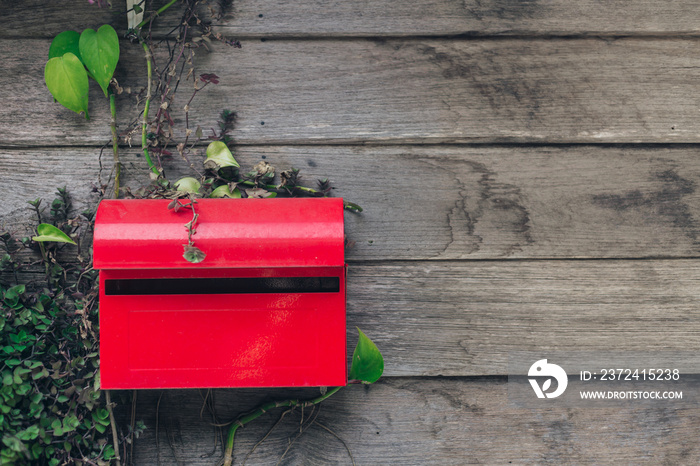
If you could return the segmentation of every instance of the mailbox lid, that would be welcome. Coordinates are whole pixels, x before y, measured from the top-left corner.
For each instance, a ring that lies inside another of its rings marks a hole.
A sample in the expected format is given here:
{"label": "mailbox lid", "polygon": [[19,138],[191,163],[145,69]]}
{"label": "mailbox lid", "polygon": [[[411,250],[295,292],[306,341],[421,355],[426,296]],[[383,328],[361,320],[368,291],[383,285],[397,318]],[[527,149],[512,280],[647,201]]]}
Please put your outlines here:
{"label": "mailbox lid", "polygon": [[96,269],[130,269],[273,267],[344,266],[344,213],[343,200],[339,198],[288,198],[284,199],[198,199],[195,206],[199,218],[193,238],[195,245],[205,252],[206,258],[198,264],[189,263],[183,258],[184,246],[187,242],[187,230],[185,226],[192,218],[192,209],[182,208],[177,213],[167,207],[171,200],[134,199],[128,200],[102,200],[96,214],[93,247],[94,265]]}

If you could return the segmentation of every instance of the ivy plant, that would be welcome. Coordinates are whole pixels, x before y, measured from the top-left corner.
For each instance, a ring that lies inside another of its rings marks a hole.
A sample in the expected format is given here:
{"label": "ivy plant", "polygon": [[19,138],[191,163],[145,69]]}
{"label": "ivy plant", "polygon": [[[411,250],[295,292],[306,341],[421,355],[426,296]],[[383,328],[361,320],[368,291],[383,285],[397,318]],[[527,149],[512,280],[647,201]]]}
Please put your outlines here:
{"label": "ivy plant", "polygon": [[[70,199],[65,189],[59,189],[57,198],[52,202],[49,216],[43,215],[40,199],[30,202],[39,222],[46,219],[52,223],[39,223],[35,237],[15,241],[9,233],[0,234],[5,254],[0,261],[0,274],[14,277],[15,284],[0,281],[0,465],[21,465],[25,464],[52,465],[76,463],[106,465],[116,456],[114,442],[110,442],[110,414],[108,406],[99,389],[99,359],[97,341],[97,273],[87,264],[76,261],[65,267],[58,261],[57,249],[66,247],[68,252],[77,250],[77,225],[91,218],[89,214],[75,218],[69,217]],[[15,256],[23,248],[33,248],[36,243],[40,246],[47,276],[43,287],[30,287],[19,281],[21,266]]]}
{"label": "ivy plant", "polygon": [[54,99],[65,107],[78,113],[83,113],[86,119],[89,119],[88,106],[88,76],[96,81],[107,98],[110,83],[117,65],[120,53],[118,35],[111,25],[103,25],[96,31],[92,29],[86,29],[80,34],[75,31],[65,31],[57,35],[52,42],[49,51],[49,59],[45,67],[44,75],[46,84]]}
{"label": "ivy plant", "polygon": [[112,145],[115,168],[115,198],[119,195],[121,167],[119,163],[118,142],[116,127],[116,104],[115,95],[109,87],[118,63],[120,54],[119,39],[113,27],[109,25],[103,25],[98,30],[86,29],[81,33],[71,30],[62,32],[55,37],[50,47],[44,74],[46,85],[55,100],[65,107],[77,113],[83,113],[86,119],[89,119],[88,103],[89,85],[89,77],[96,81],[109,101],[111,118]]}
{"label": "ivy plant", "polygon": [[[249,172],[241,173],[239,164],[225,140],[227,128],[223,122],[218,139],[208,144],[205,153],[206,157],[203,163],[203,172],[199,172],[199,178],[189,176],[181,178],[173,184],[174,191],[167,191],[167,181],[160,179],[161,183],[166,183],[164,196],[175,197],[168,207],[176,212],[183,208],[191,209],[193,214],[192,220],[185,225],[188,232],[188,243],[184,245],[183,258],[192,263],[203,262],[207,254],[195,246],[193,239],[198,219],[196,211],[196,199],[201,197],[238,199],[243,198],[273,198],[279,195],[323,197],[328,196],[333,189],[328,179],[317,180],[317,188],[302,186],[300,170],[293,168],[280,173],[279,182],[275,182],[276,178],[276,170],[274,166],[265,161],[259,161]],[[345,209],[354,212],[362,212],[362,207],[345,200],[344,205]],[[220,115],[224,122],[232,112],[226,110]],[[185,198],[189,202],[182,202]]]}
{"label": "ivy plant", "polygon": [[23,284],[7,288],[0,285],[2,316],[0,320],[0,351],[3,361],[0,371],[2,382],[0,389],[0,431],[2,435],[0,449],[0,465],[31,464],[57,465],[72,462],[72,458],[98,460],[108,460],[116,455],[114,449],[108,442],[107,430],[110,423],[107,410],[99,406],[98,355],[96,345],[80,336],[81,318],[77,316],[70,317],[58,300],[43,292],[33,295],[27,294]]}

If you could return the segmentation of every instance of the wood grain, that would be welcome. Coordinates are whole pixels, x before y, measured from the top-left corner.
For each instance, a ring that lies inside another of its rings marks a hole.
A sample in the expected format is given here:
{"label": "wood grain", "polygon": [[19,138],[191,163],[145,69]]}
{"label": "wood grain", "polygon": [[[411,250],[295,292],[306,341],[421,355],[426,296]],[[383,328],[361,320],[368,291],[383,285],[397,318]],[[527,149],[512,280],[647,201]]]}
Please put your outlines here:
{"label": "wood grain", "polygon": [[[357,464],[445,465],[484,464],[694,464],[700,461],[700,449],[696,441],[698,426],[698,409],[646,404],[630,404],[601,409],[568,408],[522,409],[509,405],[505,381],[497,379],[384,378],[366,390],[356,385],[345,388],[324,403],[316,420],[330,428],[347,443]],[[159,457],[162,464],[213,465],[221,455],[221,448],[213,450],[215,435],[208,411],[200,418],[202,399],[197,391],[164,391],[159,414],[159,449],[155,448],[155,411],[159,392],[139,391],[136,419],[143,420],[148,428],[135,443],[135,464],[156,464]],[[321,428],[313,425],[291,448],[282,464],[289,465],[351,464],[343,443]],[[314,391],[266,390],[214,390],[219,421],[229,421],[264,400],[301,396],[312,397]],[[299,430],[300,414],[290,413],[245,463],[251,465],[275,464]],[[240,465],[248,453],[280,417],[276,410],[237,432],[234,464]]]}
{"label": "wood grain", "polygon": [[[346,214],[346,233],[356,243],[347,253],[348,260],[413,260],[549,258],[631,258],[698,257],[700,253],[700,159],[695,146],[571,146],[378,146],[374,147],[322,146],[243,146],[235,154],[246,171],[264,157],[280,171],[294,167],[300,168],[304,183],[313,187],[318,178],[329,177],[336,188],[332,194],[357,203],[366,209],[361,215]],[[42,196],[49,203],[57,186],[69,186],[79,212],[96,199],[92,189],[99,184],[99,148],[66,148],[62,149],[0,150],[0,217],[22,234],[22,221],[33,220],[25,202]],[[136,187],[149,183],[142,155],[134,149],[122,151],[126,182]],[[191,173],[179,158],[166,161],[166,173],[173,181]],[[104,153],[103,182],[110,176],[111,155]],[[193,161],[200,163],[203,157],[193,156]]]}
{"label": "wood grain", "polygon": [[[104,24],[111,24],[121,37],[127,31],[126,4],[122,1],[112,1],[112,7],[106,8],[99,8],[97,3],[90,5],[87,0],[54,0],[49,2],[42,0],[24,0],[20,2],[3,2],[3,16],[6,22],[0,33],[0,37],[25,38],[36,38],[40,37],[53,39],[58,33],[70,29],[80,32],[87,28],[97,29]],[[156,21],[165,32],[169,30],[176,25],[180,18],[180,7],[173,7],[168,14],[162,16]],[[147,10],[152,11],[167,3],[167,0],[149,0]]]}
{"label": "wood grain", "polygon": [[[698,142],[700,100],[696,88],[700,43],[694,40],[668,39],[588,39],[570,40],[538,39],[468,40],[399,39],[393,40],[245,41],[242,50],[217,45],[210,54],[198,49],[198,73],[217,73],[222,82],[200,93],[191,106],[191,125],[211,128],[222,108],[234,109],[239,117],[234,136],[240,144],[395,143],[520,142],[553,143]],[[29,44],[4,39],[0,43],[7,71],[0,76],[0,98],[6,106],[0,117],[1,144],[5,146],[94,145],[109,139],[107,103],[95,85],[90,95],[91,122],[52,102],[43,82],[43,68],[49,40],[34,40]],[[117,76],[121,84],[137,92],[144,84],[144,64],[140,48],[125,43]],[[135,94],[121,96],[118,110],[121,127],[138,116]],[[177,125],[184,128],[182,110],[189,93],[184,83],[173,111]]]}
{"label": "wood grain", "polygon": [[[650,34],[697,35],[700,31],[696,18],[691,14],[698,5],[691,0],[674,0],[661,3],[651,0],[613,0],[602,3],[595,0],[582,0],[574,3],[564,0],[516,1],[508,0],[423,0],[419,2],[408,2],[401,0],[356,0],[352,2],[340,2],[328,0],[309,0],[290,2],[271,0],[229,0],[223,19],[217,22],[217,31],[240,37],[318,37],[476,35],[633,35]],[[0,37],[51,37],[71,26],[78,30],[87,27],[95,28],[107,21],[121,31],[126,29],[124,2],[115,1],[113,8],[100,9],[80,0],[25,0],[21,2],[7,2],[3,10],[5,22]],[[155,34],[162,34],[175,26],[180,17],[179,7],[173,7],[155,21]],[[164,0],[148,1],[148,10],[164,5]]]}
{"label": "wood grain", "polygon": [[697,327],[697,292],[700,278],[696,260],[614,261],[592,261],[438,262],[350,265],[348,282],[348,328],[358,326],[378,344],[386,358],[386,374],[417,376],[498,375],[507,374],[508,355],[512,352],[583,351],[695,351],[700,349],[700,333]]}
{"label": "wood grain", "polygon": [[[695,145],[660,145],[700,142],[697,84],[700,28],[692,1],[445,0],[304,1],[235,0],[214,30],[243,40],[242,51],[215,44],[211,54],[197,48],[197,73],[217,73],[222,82],[197,95],[190,115],[193,126],[212,127],[223,107],[238,112],[236,158],[246,167],[263,158],[280,168],[300,167],[308,182],[330,175],[340,195],[365,207],[364,214],[346,216],[347,233],[356,246],[348,250],[348,328],[358,325],[379,345],[386,359],[386,376],[372,387],[347,387],[323,405],[318,420],[346,441],[358,464],[562,464],[566,463],[699,464],[698,407],[629,404],[603,409],[562,408],[524,409],[509,405],[504,377],[510,352],[617,351],[698,351],[697,299],[700,243],[700,164]],[[107,102],[93,85],[89,122],[52,102],[42,77],[50,40],[59,31],[111,24],[124,32],[123,1],[112,10],[99,9],[82,0],[29,0],[2,4],[0,96],[0,227],[24,234],[34,222],[24,202],[41,196],[48,205],[57,186],[68,185],[78,211],[95,204],[97,186],[109,176],[109,155],[100,171],[98,148],[109,140]],[[221,453],[220,443],[213,451],[215,433],[197,390],[166,390],[156,415],[159,391],[139,391],[137,416],[148,427],[135,446],[135,464],[213,464]],[[282,464],[351,464],[342,442],[316,425],[291,448]],[[138,94],[145,85],[145,64],[139,47],[124,40],[117,79],[132,92],[119,96],[120,131],[139,114]],[[215,390],[218,421],[228,421],[267,398],[310,397],[317,391],[280,390]],[[245,464],[274,464],[299,430],[299,414],[291,414]],[[277,419],[272,413],[238,433],[236,465]],[[134,188],[148,181],[143,159],[135,148],[124,150],[125,181]],[[154,35],[159,37],[178,23],[176,8],[156,21]],[[116,393],[122,426],[128,424],[128,392]],[[173,179],[187,172],[182,161],[167,160],[164,167]],[[176,124],[183,127],[182,100],[173,107]],[[190,81],[178,91],[187,100]],[[695,393],[697,379],[683,386]],[[349,348],[357,338],[349,332]]]}

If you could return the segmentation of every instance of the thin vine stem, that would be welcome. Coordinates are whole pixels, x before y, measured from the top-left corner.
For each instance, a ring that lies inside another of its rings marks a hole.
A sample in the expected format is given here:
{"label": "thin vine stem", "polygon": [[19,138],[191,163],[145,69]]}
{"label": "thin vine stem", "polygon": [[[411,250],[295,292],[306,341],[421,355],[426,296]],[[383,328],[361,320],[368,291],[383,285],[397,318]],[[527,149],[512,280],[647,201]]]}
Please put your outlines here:
{"label": "thin vine stem", "polygon": [[150,104],[152,96],[152,54],[148,45],[145,41],[142,41],[142,46],[144,51],[147,64],[147,77],[148,81],[147,86],[147,92],[143,115],[142,130],[142,149],[147,163],[151,171],[160,177],[160,172],[151,159],[148,149],[148,141],[147,137],[148,129],[148,117]]}
{"label": "thin vine stem", "polygon": [[115,166],[115,175],[114,198],[118,198],[119,196],[121,171],[121,165],[119,160],[118,145],[118,138],[116,124],[116,97],[113,91],[110,90],[109,95],[110,110],[111,116],[110,124],[112,136],[113,157]]}
{"label": "thin vine stem", "polygon": [[105,390],[106,398],[106,405],[109,415],[111,429],[112,433],[112,437],[114,446],[116,466],[121,466],[119,451],[119,444],[117,431],[116,427],[116,423],[113,412],[111,399],[109,390]]}
{"label": "thin vine stem", "polygon": [[[253,181],[247,180],[243,180],[236,183],[239,184],[244,185],[252,187],[260,187],[267,190],[272,190],[277,191],[284,190],[284,187],[280,187],[276,185],[266,184],[257,184]],[[314,195],[323,195],[323,193],[315,189],[302,186],[294,186],[289,188],[291,190],[297,189],[308,193]]]}
{"label": "thin vine stem", "polygon": [[280,407],[288,407],[292,408],[299,407],[309,407],[320,403],[340,390],[343,386],[328,389],[326,393],[314,399],[306,400],[291,399],[289,400],[268,402],[264,404],[233,422],[229,430],[224,458],[223,466],[232,466],[233,458],[233,450],[236,431],[241,427],[263,415],[268,411]]}
{"label": "thin vine stem", "polygon": [[171,1],[156,11],[154,15],[153,15],[147,19],[145,19],[134,28],[137,30],[139,30],[144,26],[150,22],[156,17],[169,8],[178,1],[176,0],[171,0]]}
{"label": "thin vine stem", "polygon": [[50,286],[50,276],[49,267],[50,267],[48,258],[46,250],[43,241],[38,241],[39,245],[45,267],[45,272],[47,280]]}

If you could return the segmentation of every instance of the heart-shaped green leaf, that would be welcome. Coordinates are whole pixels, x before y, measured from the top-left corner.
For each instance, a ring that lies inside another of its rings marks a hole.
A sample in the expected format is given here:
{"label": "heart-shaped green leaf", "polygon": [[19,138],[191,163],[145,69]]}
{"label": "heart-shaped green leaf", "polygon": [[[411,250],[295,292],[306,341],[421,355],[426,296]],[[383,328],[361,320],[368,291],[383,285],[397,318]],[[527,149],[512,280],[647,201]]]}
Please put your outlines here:
{"label": "heart-shaped green leaf", "polygon": [[80,35],[79,44],[80,57],[92,76],[98,83],[107,97],[108,87],[117,65],[119,58],[120,51],[119,46],[119,40],[116,31],[109,25],[104,25],[96,31],[92,29],[87,29]]}
{"label": "heart-shaped green leaf", "polygon": [[20,295],[24,294],[26,290],[25,285],[16,285],[16,286],[9,288],[6,292],[5,290],[4,299],[9,300],[15,299],[16,298]]}
{"label": "heart-shaped green leaf", "polygon": [[[78,59],[82,61],[79,49],[79,45],[80,33],[70,30],[69,31],[65,31],[59,34],[53,39],[49,51],[49,59],[56,57],[60,57],[69,52],[74,54]],[[89,77],[94,78],[88,69],[86,70]]]}
{"label": "heart-shaped green leaf", "polygon": [[241,167],[234,158],[231,152],[225,143],[221,141],[213,141],[208,146],[206,152],[207,158],[204,163],[211,161],[221,168],[226,167]]}
{"label": "heart-shaped green leaf", "polygon": [[177,191],[188,193],[197,194],[201,186],[199,181],[192,177],[185,177],[175,182],[174,186]]}
{"label": "heart-shaped green leaf", "polygon": [[383,373],[384,367],[384,362],[382,354],[374,343],[358,328],[359,338],[358,342],[353,354],[349,378],[351,383],[357,383],[370,384],[375,382],[380,378]]}
{"label": "heart-shaped green leaf", "polygon": [[71,238],[62,231],[56,227],[50,224],[45,224],[41,223],[37,228],[38,236],[31,237],[33,241],[40,242],[60,242],[67,243],[76,244]]}
{"label": "heart-shaped green leaf", "polygon": [[80,59],[79,44],[80,34],[75,31],[69,30],[59,33],[53,40],[50,47],[48,58],[61,57],[66,53],[70,52]]}
{"label": "heart-shaped green leaf", "polygon": [[45,67],[45,81],[48,88],[55,99],[65,107],[78,113],[84,112],[86,119],[89,119],[88,110],[88,75],[81,61],[72,52],[68,52],[60,57],[54,57],[49,60]]}
{"label": "heart-shaped green leaf", "polygon": [[225,198],[223,197],[232,198],[241,198],[241,191],[237,188],[234,189],[232,193],[228,185],[222,185],[213,190],[209,197],[214,198]]}

